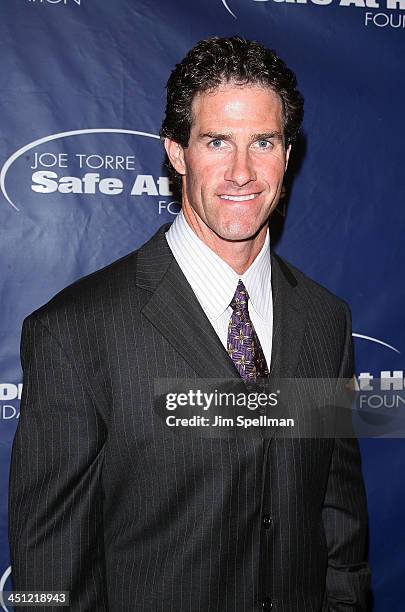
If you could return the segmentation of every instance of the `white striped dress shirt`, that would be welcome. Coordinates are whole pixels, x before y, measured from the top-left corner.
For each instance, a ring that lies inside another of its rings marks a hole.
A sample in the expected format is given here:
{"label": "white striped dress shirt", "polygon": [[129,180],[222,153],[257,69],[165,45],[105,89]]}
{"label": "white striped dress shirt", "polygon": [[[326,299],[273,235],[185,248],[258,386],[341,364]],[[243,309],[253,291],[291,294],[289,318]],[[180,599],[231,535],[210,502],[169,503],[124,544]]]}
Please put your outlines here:
{"label": "white striped dress shirt", "polygon": [[227,348],[228,325],[232,312],[230,305],[240,278],[243,282],[249,295],[248,307],[251,320],[258,336],[269,368],[271,360],[273,320],[273,310],[271,280],[271,267],[269,231],[267,231],[265,242],[260,252],[244,274],[240,275],[236,272],[201,240],[190,227],[181,211],[178,215],[166,234],[168,244],[175,258],[196,296],[200,304],[225,348]]}

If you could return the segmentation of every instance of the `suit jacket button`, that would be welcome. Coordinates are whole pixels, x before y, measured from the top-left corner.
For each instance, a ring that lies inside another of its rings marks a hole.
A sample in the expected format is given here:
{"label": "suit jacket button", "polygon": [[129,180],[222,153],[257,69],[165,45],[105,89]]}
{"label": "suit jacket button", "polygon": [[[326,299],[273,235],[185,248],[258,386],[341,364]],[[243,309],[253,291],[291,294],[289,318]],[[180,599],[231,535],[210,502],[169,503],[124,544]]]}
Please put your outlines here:
{"label": "suit jacket button", "polygon": [[265,597],[262,602],[262,609],[266,611],[270,610],[273,608],[273,604],[271,598],[267,597]]}
{"label": "suit jacket button", "polygon": [[270,515],[266,514],[264,514],[262,518],[262,523],[264,528],[267,529],[271,526],[272,522],[272,518]]}

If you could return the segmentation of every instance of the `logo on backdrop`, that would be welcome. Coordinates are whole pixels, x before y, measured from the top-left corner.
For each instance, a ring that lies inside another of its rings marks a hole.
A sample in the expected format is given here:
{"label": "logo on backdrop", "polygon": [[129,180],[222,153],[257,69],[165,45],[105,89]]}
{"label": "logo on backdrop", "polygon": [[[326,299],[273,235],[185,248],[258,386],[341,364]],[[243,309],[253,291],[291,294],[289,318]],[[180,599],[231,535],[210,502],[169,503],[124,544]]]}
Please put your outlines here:
{"label": "logo on backdrop", "polygon": [[56,5],[54,4],[64,5],[73,4],[77,5],[81,5],[82,0],[29,0],[27,1],[33,4],[43,4],[41,5],[51,4]]}
{"label": "logo on backdrop", "polygon": [[[356,375],[357,383],[360,389],[368,387],[371,389],[372,381],[375,379],[380,379],[390,385],[394,385],[396,388],[405,389],[405,381],[404,376],[405,374],[403,370],[395,369],[392,362],[390,366],[373,373],[363,371]],[[380,339],[366,335],[357,333],[353,333],[352,336],[375,346],[375,348],[381,347],[388,350],[391,354],[401,355],[401,351],[397,348],[386,342]],[[384,363],[387,363],[387,352],[385,351]],[[370,354],[370,348],[367,349],[367,354]]]}
{"label": "logo on backdrop", "polygon": [[22,383],[17,384],[11,383],[0,383],[0,422],[13,421],[19,418],[19,403],[21,399],[22,390],[23,386]]}
{"label": "logo on backdrop", "polygon": [[[318,6],[326,6],[332,4],[336,4],[340,7],[362,9],[362,13],[364,17],[364,25],[367,26],[401,28],[405,28],[405,14],[397,11],[405,11],[405,0],[251,0],[254,2],[258,2],[262,3],[266,2],[277,3],[277,4],[284,3],[299,5],[312,4]],[[233,18],[237,19],[237,16],[231,5],[232,0],[221,0],[224,7]],[[394,11],[388,13],[384,11]],[[366,10],[371,8],[372,11]]]}
{"label": "logo on backdrop", "polygon": [[352,336],[361,339],[372,342],[385,347],[398,354],[400,354],[399,350],[393,346],[379,339],[369,336],[361,334],[356,333],[352,333]]}
{"label": "logo on backdrop", "polygon": [[368,371],[362,371],[356,375],[353,381],[353,388],[357,393],[353,396],[354,402],[353,425],[358,434],[362,437],[405,437],[405,374],[400,350],[394,346],[377,338],[353,332],[353,337],[360,340],[356,345],[356,361],[359,356],[362,364],[367,363]]}
{"label": "logo on backdrop", "polygon": [[[148,173],[142,173],[141,164],[148,153],[148,142],[161,142],[158,135],[140,131],[123,129],[96,128],[70,131],[52,134],[29,143],[16,151],[7,159],[0,171],[0,189],[8,204],[16,211],[20,211],[18,197],[7,187],[7,178],[18,161],[19,167],[18,180],[14,180],[14,192],[20,193],[22,201],[31,201],[33,193],[43,200],[54,194],[61,198],[69,198],[72,194],[90,196],[105,196],[109,198],[126,195],[136,198],[152,196],[154,201],[158,200],[159,215],[166,211],[174,215],[179,212],[179,204],[171,198],[172,194],[169,177]],[[107,150],[100,143],[75,146],[71,141],[83,143],[83,137],[102,134],[135,136],[143,139],[138,156],[128,152],[127,143],[118,143],[124,151],[114,148],[111,140]],[[149,154],[154,164],[162,158],[162,151],[161,147]],[[26,188],[25,194],[20,192]]]}
{"label": "logo on backdrop", "polygon": [[4,596],[3,594],[5,590],[11,590],[11,587],[10,589],[6,589],[5,587],[8,580],[11,574],[12,570],[11,566],[9,566],[5,571],[1,577],[0,580],[0,603],[1,609],[5,612],[10,612],[8,608],[6,606],[4,600]]}

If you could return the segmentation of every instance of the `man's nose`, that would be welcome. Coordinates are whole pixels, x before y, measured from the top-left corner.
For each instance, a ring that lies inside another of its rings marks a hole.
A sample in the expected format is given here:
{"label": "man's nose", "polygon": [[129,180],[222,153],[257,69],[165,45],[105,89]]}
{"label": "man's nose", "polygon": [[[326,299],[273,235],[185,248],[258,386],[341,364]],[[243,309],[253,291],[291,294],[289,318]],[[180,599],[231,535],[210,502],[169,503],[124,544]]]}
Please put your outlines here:
{"label": "man's nose", "polygon": [[226,180],[234,182],[238,187],[242,186],[251,181],[257,180],[253,162],[249,155],[249,152],[240,150],[234,152],[224,177]]}

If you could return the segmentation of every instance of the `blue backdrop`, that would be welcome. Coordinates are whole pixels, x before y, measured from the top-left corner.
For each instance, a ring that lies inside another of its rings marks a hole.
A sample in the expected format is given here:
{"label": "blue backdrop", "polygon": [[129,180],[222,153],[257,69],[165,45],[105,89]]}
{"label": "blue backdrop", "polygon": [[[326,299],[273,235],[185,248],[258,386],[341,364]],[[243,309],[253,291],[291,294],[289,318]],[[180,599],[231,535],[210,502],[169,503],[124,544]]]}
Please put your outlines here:
{"label": "blue backdrop", "polygon": [[[213,35],[242,34],[277,50],[296,73],[307,103],[303,134],[296,147],[286,183],[287,194],[274,216],[273,236],[279,253],[348,302],[352,308],[356,355],[356,374],[390,372],[403,378],[405,341],[403,267],[405,263],[403,195],[405,191],[405,174],[401,165],[403,144],[405,0],[207,0],[203,3],[169,0],[163,3],[141,0],[2,0],[0,8],[0,251],[1,255],[0,388],[0,609],[6,610],[1,597],[2,590],[11,587],[7,535],[7,490],[10,449],[17,422],[21,382],[19,342],[22,319],[67,284],[140,246],[164,223],[174,218],[178,208],[170,189],[158,134],[164,107],[165,85],[170,70],[199,39]],[[405,471],[405,447],[403,439],[360,440],[370,515],[370,546],[375,611],[401,612],[405,611]]]}

